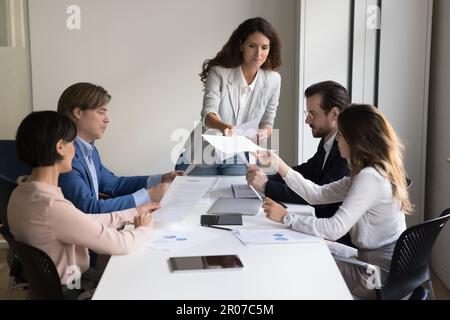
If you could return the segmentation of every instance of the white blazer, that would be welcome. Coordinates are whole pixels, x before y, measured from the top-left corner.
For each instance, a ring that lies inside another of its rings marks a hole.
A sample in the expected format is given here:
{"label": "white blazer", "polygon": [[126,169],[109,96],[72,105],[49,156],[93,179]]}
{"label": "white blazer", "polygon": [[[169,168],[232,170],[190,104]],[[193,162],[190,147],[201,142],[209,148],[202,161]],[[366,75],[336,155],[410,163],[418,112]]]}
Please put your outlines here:
{"label": "white blazer", "polygon": [[[212,112],[218,115],[223,122],[236,125],[238,108],[239,86],[241,75],[240,66],[235,68],[227,68],[216,66],[211,68],[205,84],[205,91],[203,99],[203,107],[201,113],[202,121],[208,113]],[[281,82],[281,78],[278,72],[260,69],[257,77],[253,94],[251,99],[246,107],[250,109],[247,119],[242,119],[242,123],[254,119],[260,119],[260,127],[265,126],[273,127],[273,123],[275,118],[279,100]]]}
{"label": "white blazer", "polygon": [[[186,157],[190,163],[203,163],[201,160],[202,151],[208,144],[202,141],[201,135],[207,128],[203,127],[204,119],[208,113],[214,113],[218,115],[223,122],[236,125],[238,113],[239,86],[241,74],[239,67],[233,68],[227,68],[215,66],[210,69],[205,85],[205,91],[203,99],[203,107],[201,113],[201,121],[191,134],[184,147]],[[259,119],[259,127],[273,127],[274,121],[279,101],[281,78],[278,72],[267,70],[259,69],[253,93],[246,108],[249,108],[244,119],[240,119],[242,123],[255,119]]]}

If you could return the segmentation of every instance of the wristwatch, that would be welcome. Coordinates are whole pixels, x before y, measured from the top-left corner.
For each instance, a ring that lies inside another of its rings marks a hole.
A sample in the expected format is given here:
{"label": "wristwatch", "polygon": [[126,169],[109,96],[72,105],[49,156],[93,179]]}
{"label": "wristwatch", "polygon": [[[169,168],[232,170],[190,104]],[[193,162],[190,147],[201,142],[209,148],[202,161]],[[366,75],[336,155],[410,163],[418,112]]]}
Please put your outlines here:
{"label": "wristwatch", "polygon": [[293,217],[292,215],[288,213],[289,214],[286,214],[283,218],[283,223],[288,226],[290,227],[293,221]]}

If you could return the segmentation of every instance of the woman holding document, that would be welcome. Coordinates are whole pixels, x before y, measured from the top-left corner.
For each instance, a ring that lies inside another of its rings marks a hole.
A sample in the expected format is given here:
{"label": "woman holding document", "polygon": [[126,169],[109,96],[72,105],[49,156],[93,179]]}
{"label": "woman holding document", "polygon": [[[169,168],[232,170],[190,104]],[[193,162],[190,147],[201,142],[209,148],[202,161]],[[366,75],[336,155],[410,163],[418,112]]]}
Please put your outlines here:
{"label": "woman holding document", "polygon": [[[88,248],[98,253],[115,255],[126,254],[141,247],[151,235],[153,224],[151,214],[155,209],[159,208],[159,204],[151,203],[127,210],[104,214],[86,214],[80,211],[69,201],[65,199],[58,185],[59,174],[72,170],[72,161],[75,152],[73,143],[77,133],[75,125],[71,119],[54,111],[43,111],[30,113],[20,124],[16,137],[17,154],[19,158],[33,168],[31,176],[19,178],[18,186],[11,195],[7,210],[10,231],[17,240],[35,247],[45,252],[52,260],[56,267],[67,298],[75,298],[81,290],[71,290],[67,285],[75,281],[80,281],[81,289],[88,290],[95,288],[101,276],[98,271],[89,268]],[[134,223],[135,229],[130,231],[116,230],[128,223]]]}
{"label": "woman holding document", "polygon": [[[270,152],[258,152],[258,157],[261,162],[269,164],[278,171],[289,187],[311,204],[319,204],[343,202],[334,216],[326,219],[288,214],[281,206],[266,198],[263,206],[269,219],[285,224],[298,231],[319,236],[334,241],[349,232],[353,243],[358,247],[358,259],[380,267],[381,271],[381,281],[387,275],[384,271],[389,269],[395,243],[406,227],[404,214],[412,211],[412,205],[409,200],[406,184],[406,177],[402,157],[402,146],[394,130],[388,121],[377,108],[366,105],[353,105],[339,114],[337,138],[341,155],[348,161],[351,172],[351,176],[323,186],[316,185],[289,167],[276,155]],[[338,266],[352,294],[363,299],[376,299],[372,274],[360,267],[337,261]]]}
{"label": "woman holding document", "polygon": [[196,175],[245,175],[246,169],[245,160],[237,155],[227,159],[200,138],[201,133],[210,134],[221,134],[225,136],[234,136],[238,127],[245,127],[250,123],[254,123],[254,129],[259,129],[254,140],[261,142],[265,141],[271,135],[279,99],[281,80],[280,75],[275,71],[281,66],[281,46],[279,38],[275,30],[265,19],[258,17],[243,21],[232,34],[229,40],[213,59],[209,59],[204,62],[200,77],[205,86],[200,128],[194,131],[185,147],[185,153],[180,158],[176,168],[181,170],[186,168],[189,163],[198,164],[191,174]]}

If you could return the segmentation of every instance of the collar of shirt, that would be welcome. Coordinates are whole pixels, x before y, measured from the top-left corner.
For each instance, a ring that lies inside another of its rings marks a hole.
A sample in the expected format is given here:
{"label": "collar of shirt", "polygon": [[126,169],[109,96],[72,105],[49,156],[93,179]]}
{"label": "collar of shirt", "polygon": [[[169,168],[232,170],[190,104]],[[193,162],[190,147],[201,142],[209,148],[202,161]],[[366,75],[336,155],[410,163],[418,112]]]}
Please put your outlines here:
{"label": "collar of shirt", "polygon": [[84,156],[89,158],[92,159],[92,155],[94,148],[94,144],[91,144],[85,141],[84,140],[77,136],[76,139],[83,155]]}
{"label": "collar of shirt", "polygon": [[328,154],[330,151],[333,145],[337,132],[334,134],[325,142],[323,147],[324,147],[326,153]]}
{"label": "collar of shirt", "polygon": [[255,87],[259,72],[259,68],[253,80],[250,84],[247,84],[247,82],[244,76],[242,71],[242,67],[239,67],[239,71],[241,76],[240,78],[240,82],[239,86],[240,88],[241,94],[247,90],[249,89],[252,93],[253,92]]}

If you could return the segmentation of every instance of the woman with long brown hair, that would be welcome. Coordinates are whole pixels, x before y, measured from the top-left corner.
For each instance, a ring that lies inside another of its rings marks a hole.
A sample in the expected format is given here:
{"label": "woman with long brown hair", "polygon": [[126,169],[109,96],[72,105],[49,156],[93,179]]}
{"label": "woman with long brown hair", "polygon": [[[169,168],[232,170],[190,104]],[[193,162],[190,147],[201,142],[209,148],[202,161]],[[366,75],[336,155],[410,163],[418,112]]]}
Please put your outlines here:
{"label": "woman with long brown hair", "polygon": [[[238,26],[227,42],[214,58],[204,61],[200,77],[205,87],[201,117],[202,130],[196,130],[200,132],[211,129],[226,136],[235,135],[236,127],[251,120],[256,120],[258,124],[257,140],[261,142],[266,140],[271,135],[279,99],[281,80],[280,75],[275,71],[281,66],[281,46],[279,38],[276,32],[269,22],[262,18],[256,17],[245,21]],[[201,136],[196,139],[191,137],[186,147],[184,165],[177,165],[176,169],[184,169],[186,163],[202,163],[190,174],[201,175],[245,175],[246,167],[237,155],[231,161],[202,152],[194,153],[194,148],[201,148],[205,150],[207,144],[190,146],[191,139],[195,142],[201,141]],[[201,154],[203,158],[194,160],[193,154]]]}
{"label": "woman with long brown hair", "polygon": [[[348,161],[351,172],[351,176],[324,186],[316,185],[288,167],[278,156],[270,152],[257,154],[259,159],[275,168],[285,180],[288,186],[311,204],[324,204],[344,201],[333,217],[325,219],[288,214],[285,209],[267,197],[263,206],[269,219],[285,224],[296,230],[334,241],[349,232],[353,243],[358,249],[358,259],[380,267],[382,279],[386,275],[382,270],[389,270],[393,249],[398,238],[406,228],[405,213],[412,212],[412,205],[409,200],[402,154],[402,145],[390,123],[377,108],[367,105],[352,105],[340,114],[338,120],[338,139],[340,154]],[[351,293],[360,298],[370,299],[376,297],[370,273],[350,264],[337,262]]]}

